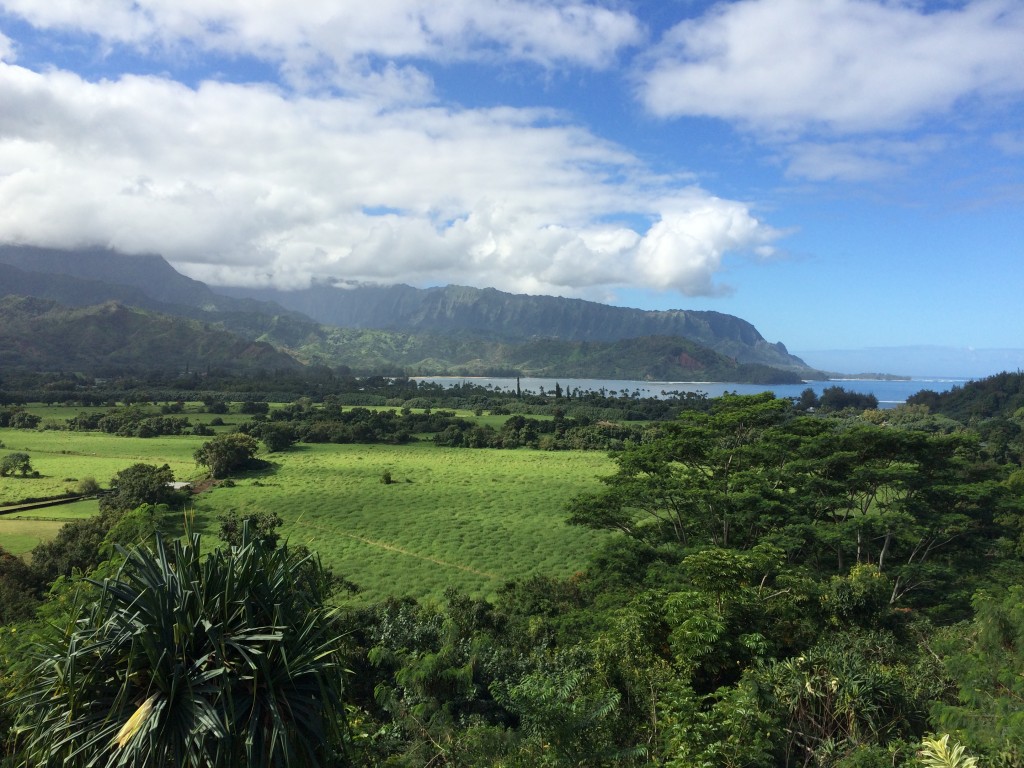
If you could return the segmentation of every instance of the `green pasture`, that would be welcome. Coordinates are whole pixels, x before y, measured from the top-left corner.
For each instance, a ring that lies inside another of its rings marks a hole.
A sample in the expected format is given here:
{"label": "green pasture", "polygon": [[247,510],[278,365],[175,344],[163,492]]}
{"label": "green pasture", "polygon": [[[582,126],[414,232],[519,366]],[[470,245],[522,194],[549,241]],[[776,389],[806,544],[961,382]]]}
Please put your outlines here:
{"label": "green pasture", "polygon": [[[598,476],[611,473],[613,464],[603,453],[446,449],[423,443],[404,446],[304,445],[291,452],[270,456],[276,465],[271,471],[235,480],[235,487],[219,487],[194,499],[199,524],[211,526],[222,512],[277,512],[285,521],[282,532],[294,544],[304,544],[319,553],[324,563],[360,586],[364,600],[375,600],[387,595],[438,596],[451,584],[475,595],[493,595],[504,582],[537,574],[567,576],[580,569],[603,534],[565,525],[564,503],[578,493],[599,487]],[[393,484],[380,482],[385,470],[391,473]]]}
{"label": "green pasture", "polygon": [[169,464],[176,478],[184,480],[200,476],[203,470],[194,464],[193,453],[207,438],[195,436],[175,436],[148,438],[130,438],[92,432],[72,432],[53,430],[28,430],[0,429],[0,439],[4,447],[0,449],[0,456],[13,452],[25,452],[29,454],[33,469],[40,473],[40,477],[0,477],[0,506],[10,505],[27,498],[41,498],[57,496],[73,488],[82,477],[92,477],[105,487],[117,472],[135,463]]}
{"label": "green pasture", "polygon": [[38,543],[54,538],[62,525],[71,520],[88,518],[98,513],[98,503],[95,499],[50,507],[30,510],[23,512],[0,515],[0,547],[12,554],[19,556],[27,555]]}
{"label": "green pasture", "polygon": [[[193,498],[197,524],[213,534],[220,514],[227,512],[275,511],[286,521],[282,532],[293,543],[310,545],[328,566],[361,586],[363,600],[373,600],[387,595],[438,596],[451,584],[476,595],[492,595],[506,581],[538,574],[565,576],[581,568],[602,534],[565,525],[564,503],[578,493],[599,487],[598,476],[611,473],[613,465],[604,453],[447,449],[425,442],[402,446],[364,445],[299,445],[290,452],[269,455],[272,469],[235,479],[235,487],[223,486]],[[83,477],[93,477],[104,487],[117,472],[135,463],[169,464],[179,480],[203,476],[191,456],[207,438],[197,436],[130,438],[92,432],[0,430],[1,452],[26,451],[40,478],[0,477],[0,507],[26,499],[56,496],[72,489]],[[56,533],[63,515],[77,516],[72,505],[32,511],[0,522],[0,547],[23,553]],[[385,471],[391,472],[393,484],[381,483]],[[499,425],[505,417],[490,417]]]}

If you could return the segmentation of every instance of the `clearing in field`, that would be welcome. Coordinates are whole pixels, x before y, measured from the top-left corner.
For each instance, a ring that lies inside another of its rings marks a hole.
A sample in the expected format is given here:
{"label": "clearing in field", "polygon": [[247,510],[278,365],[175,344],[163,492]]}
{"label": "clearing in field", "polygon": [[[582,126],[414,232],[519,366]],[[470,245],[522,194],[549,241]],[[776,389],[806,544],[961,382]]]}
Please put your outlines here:
{"label": "clearing in field", "polygon": [[[456,586],[474,595],[491,596],[507,581],[537,574],[568,576],[581,567],[604,534],[566,525],[564,503],[577,494],[599,487],[598,476],[612,472],[612,462],[601,452],[544,452],[531,450],[445,449],[424,443],[403,446],[363,445],[303,445],[294,451],[270,456],[276,465],[273,471],[236,480],[234,487],[221,487],[195,498],[197,517],[210,527],[223,512],[276,512],[284,519],[283,534],[293,544],[304,544],[319,553],[325,564],[360,586],[363,600],[376,600],[389,595],[440,596],[447,586]],[[391,484],[382,483],[385,472],[390,472]]]}
{"label": "clearing in field", "polygon": [[[283,533],[293,544],[305,544],[318,553],[324,564],[362,587],[361,600],[375,600],[389,595],[440,596],[448,585],[475,595],[491,596],[507,581],[536,574],[567,576],[585,565],[587,557],[605,534],[566,525],[564,505],[572,496],[599,487],[598,476],[610,474],[614,466],[604,453],[439,448],[426,441],[405,446],[304,444],[286,453],[271,454],[272,469],[236,479],[236,487],[221,487],[193,498],[198,528],[214,535],[219,515],[226,512],[276,511],[285,521]],[[137,462],[171,466],[177,479],[193,479],[203,474],[191,456],[207,438],[192,436],[131,438],[91,432],[0,430],[6,451],[27,451],[40,478],[0,478],[0,507],[26,499],[52,497],[71,491],[79,479],[92,477],[105,487],[117,472]],[[61,523],[55,519],[65,512],[32,513],[34,520],[7,519],[0,528],[0,545],[13,552],[27,553],[38,541],[54,537]],[[387,471],[394,482],[380,482]]]}
{"label": "clearing in field", "polygon": [[62,525],[71,520],[88,518],[98,513],[98,502],[93,500],[79,502],[17,513],[0,515],[0,545],[8,552],[17,556],[26,556],[38,543],[54,538]]}
{"label": "clearing in field", "polygon": [[177,479],[186,480],[203,473],[193,460],[193,453],[207,438],[195,436],[171,436],[148,438],[120,437],[97,432],[73,432],[54,430],[37,431],[1,429],[0,436],[5,448],[0,448],[0,456],[16,451],[28,453],[34,470],[40,473],[39,478],[0,477],[0,507],[14,504],[26,498],[45,498],[58,496],[74,489],[77,481],[85,477],[92,477],[105,487],[116,473],[138,462],[159,465],[168,463]]}

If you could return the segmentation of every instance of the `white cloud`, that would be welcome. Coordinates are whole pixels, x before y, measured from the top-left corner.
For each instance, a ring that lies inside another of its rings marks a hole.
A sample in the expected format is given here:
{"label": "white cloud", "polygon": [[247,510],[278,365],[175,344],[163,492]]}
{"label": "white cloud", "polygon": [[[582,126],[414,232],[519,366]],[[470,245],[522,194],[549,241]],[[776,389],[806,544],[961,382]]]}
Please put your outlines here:
{"label": "white cloud", "polygon": [[14,42],[0,31],[0,62],[4,62],[13,63],[16,59]]}
{"label": "white cloud", "polygon": [[[652,176],[634,156],[545,110],[457,110],[422,106],[380,109],[372,98],[290,97],[274,87],[207,82],[195,89],[162,78],[129,76],[93,84],[65,71],[36,72],[0,63],[0,240],[58,246],[105,244],[130,253],[160,252],[194,276],[211,281],[304,285],[311,277],[420,283],[454,282],[522,291],[603,296],[616,287],[637,286],[677,290],[690,295],[721,293],[714,280],[726,253],[765,252],[779,234],[756,219],[746,204],[717,198],[685,181]],[[645,232],[605,222],[633,217],[655,221]]]}
{"label": "white cloud", "polygon": [[815,181],[843,180],[861,182],[867,182],[891,177],[905,172],[946,148],[947,143],[942,136],[930,136],[914,140],[876,139],[852,141],[818,142],[796,142],[784,150],[788,160],[787,175]]}
{"label": "white cloud", "polygon": [[339,3],[335,0],[263,0],[257,5],[229,0],[0,0],[0,7],[38,27],[66,29],[92,34],[111,44],[126,44],[148,49],[196,46],[202,50],[257,56],[280,65],[293,83],[302,84],[326,73],[338,87],[346,87],[376,73],[373,61],[418,60],[450,61],[480,60],[527,61],[547,68],[565,64],[599,68],[610,64],[620,50],[641,41],[643,33],[639,22],[629,13],[573,0],[383,0]]}
{"label": "white cloud", "polygon": [[963,100],[1024,93],[1024,5],[1017,0],[968,0],[954,8],[927,13],[919,4],[895,0],[741,0],[717,6],[705,16],[680,23],[669,31],[651,53],[645,70],[640,76],[640,96],[650,112],[663,117],[708,116],[733,121],[762,132],[794,135],[822,129],[834,135],[897,129],[918,125],[929,116],[948,113]]}

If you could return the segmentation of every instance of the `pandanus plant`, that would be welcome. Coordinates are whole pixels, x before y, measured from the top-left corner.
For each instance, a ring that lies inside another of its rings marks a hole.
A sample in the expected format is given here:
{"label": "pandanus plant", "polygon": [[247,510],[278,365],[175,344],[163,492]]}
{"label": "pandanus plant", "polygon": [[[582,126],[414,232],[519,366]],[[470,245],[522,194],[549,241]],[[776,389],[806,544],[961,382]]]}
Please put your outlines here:
{"label": "pandanus plant", "polygon": [[43,645],[33,684],[23,698],[18,731],[26,762],[33,765],[92,766],[331,766],[348,764],[344,752],[343,674],[337,627],[325,604],[324,583],[316,559],[295,557],[286,547],[271,549],[244,533],[241,545],[202,554],[199,535],[191,534],[170,543],[158,535],[154,548],[121,549],[124,561],[114,577],[94,582],[99,596]]}

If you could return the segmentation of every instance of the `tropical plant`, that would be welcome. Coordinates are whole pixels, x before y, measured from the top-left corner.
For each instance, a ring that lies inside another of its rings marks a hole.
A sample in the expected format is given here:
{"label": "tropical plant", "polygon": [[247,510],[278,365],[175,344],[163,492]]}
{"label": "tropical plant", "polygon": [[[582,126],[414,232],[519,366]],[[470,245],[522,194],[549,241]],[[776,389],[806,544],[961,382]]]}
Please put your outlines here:
{"label": "tropical plant", "polygon": [[17,734],[24,761],[30,765],[97,766],[321,766],[346,764],[343,748],[342,674],[338,635],[318,580],[283,547],[269,550],[247,534],[239,547],[215,550],[203,557],[198,534],[189,534],[181,541],[167,542],[157,534],[154,549],[119,549],[125,560],[113,578],[89,582],[100,590],[97,600],[72,613],[67,626],[46,639],[31,685],[21,699]]}
{"label": "tropical plant", "polygon": [[1024,698],[1024,585],[1014,585],[1004,589],[993,589],[977,593],[973,601],[975,612],[974,621],[951,628],[937,639],[936,648],[942,658],[947,673],[955,685],[955,701],[936,701],[932,709],[933,722],[944,732],[952,732],[972,749],[998,766],[1024,767],[1024,713],[1021,703]]}
{"label": "tropical plant", "polygon": [[923,738],[919,755],[925,768],[977,768],[977,758],[964,755],[965,748],[960,744],[949,745],[949,734],[945,734],[940,738]]}

